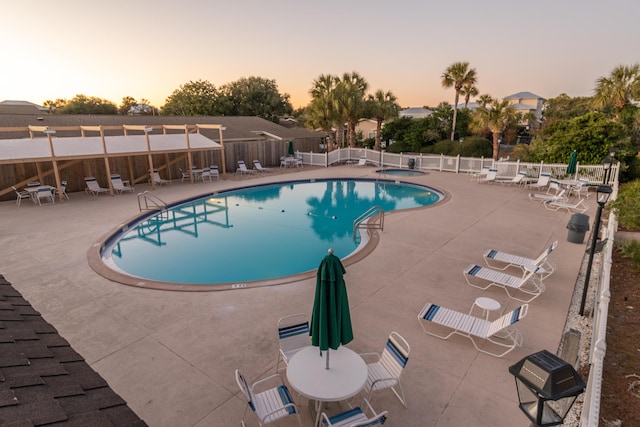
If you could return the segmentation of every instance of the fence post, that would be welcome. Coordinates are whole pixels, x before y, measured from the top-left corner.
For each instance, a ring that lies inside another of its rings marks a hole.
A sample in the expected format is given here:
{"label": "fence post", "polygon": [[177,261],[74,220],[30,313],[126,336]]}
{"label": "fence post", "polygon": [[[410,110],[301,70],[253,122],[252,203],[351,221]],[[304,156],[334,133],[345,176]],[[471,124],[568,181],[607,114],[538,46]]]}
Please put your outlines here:
{"label": "fence post", "polygon": [[460,173],[460,167],[461,157],[459,153],[457,156],[457,158],[456,173]]}

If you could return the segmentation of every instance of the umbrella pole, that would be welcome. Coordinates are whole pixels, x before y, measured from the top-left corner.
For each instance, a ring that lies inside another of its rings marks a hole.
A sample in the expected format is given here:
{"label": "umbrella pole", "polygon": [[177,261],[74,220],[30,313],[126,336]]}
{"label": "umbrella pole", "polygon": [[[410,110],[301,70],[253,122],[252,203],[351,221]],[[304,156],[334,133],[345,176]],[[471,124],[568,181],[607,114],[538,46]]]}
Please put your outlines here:
{"label": "umbrella pole", "polygon": [[329,370],[329,357],[330,351],[331,350],[327,349],[326,354],[326,367],[325,369]]}

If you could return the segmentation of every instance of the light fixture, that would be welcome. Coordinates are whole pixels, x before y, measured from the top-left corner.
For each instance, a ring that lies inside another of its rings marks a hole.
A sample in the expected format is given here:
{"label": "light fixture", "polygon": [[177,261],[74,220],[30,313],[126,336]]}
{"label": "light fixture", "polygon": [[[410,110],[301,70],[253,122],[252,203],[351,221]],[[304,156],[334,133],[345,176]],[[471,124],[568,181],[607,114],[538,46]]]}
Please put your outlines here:
{"label": "light fixture", "polygon": [[529,418],[532,426],[543,427],[561,425],[577,397],[584,392],[586,385],[584,381],[576,371],[572,365],[547,350],[543,350],[526,357],[515,364],[509,367],[509,371],[515,378],[520,409]]}
{"label": "light fixture", "polygon": [[145,133],[149,133],[153,131],[153,128],[151,127],[145,127],[144,130]]}
{"label": "light fixture", "polygon": [[46,129],[42,132],[48,135],[56,134],[56,130],[50,129]]}
{"label": "light fixture", "polygon": [[612,158],[608,157],[604,159],[603,158],[602,165],[604,173],[603,180],[602,184],[607,184],[609,179],[609,174],[612,164]]}
{"label": "light fixture", "polygon": [[599,232],[602,211],[609,199],[612,192],[612,187],[605,185],[599,185],[596,190],[596,194],[598,206],[594,226],[587,268],[585,278],[580,308],[580,315],[584,317],[584,311],[589,284],[593,260],[596,249],[596,245]]}

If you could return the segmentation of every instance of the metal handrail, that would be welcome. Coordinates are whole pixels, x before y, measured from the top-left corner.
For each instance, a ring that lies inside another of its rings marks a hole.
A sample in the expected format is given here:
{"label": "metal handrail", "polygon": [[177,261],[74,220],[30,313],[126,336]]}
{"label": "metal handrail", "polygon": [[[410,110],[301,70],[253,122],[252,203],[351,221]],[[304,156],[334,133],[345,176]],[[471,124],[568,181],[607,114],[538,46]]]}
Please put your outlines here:
{"label": "metal handrail", "polygon": [[[377,229],[384,230],[384,210],[380,206],[374,205],[354,220],[353,225],[353,238],[355,241],[356,237],[358,228]],[[379,217],[378,221],[367,221],[377,216]]]}
{"label": "metal handrail", "polygon": [[[137,197],[138,201],[139,211],[141,212],[144,210],[156,210],[163,211],[167,209],[167,204],[163,200],[153,193],[149,191],[144,191],[143,193],[139,193]],[[144,208],[143,206],[142,201],[144,201]]]}

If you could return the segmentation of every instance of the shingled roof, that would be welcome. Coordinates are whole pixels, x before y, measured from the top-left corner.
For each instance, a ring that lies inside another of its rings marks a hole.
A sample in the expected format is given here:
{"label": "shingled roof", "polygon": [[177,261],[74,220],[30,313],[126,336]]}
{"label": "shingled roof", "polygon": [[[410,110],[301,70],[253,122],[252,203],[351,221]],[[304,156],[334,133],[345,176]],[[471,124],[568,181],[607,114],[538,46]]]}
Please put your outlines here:
{"label": "shingled roof", "polygon": [[147,426],[109,386],[59,334],[4,277],[0,274],[0,425],[25,426],[53,425],[60,426]]}

